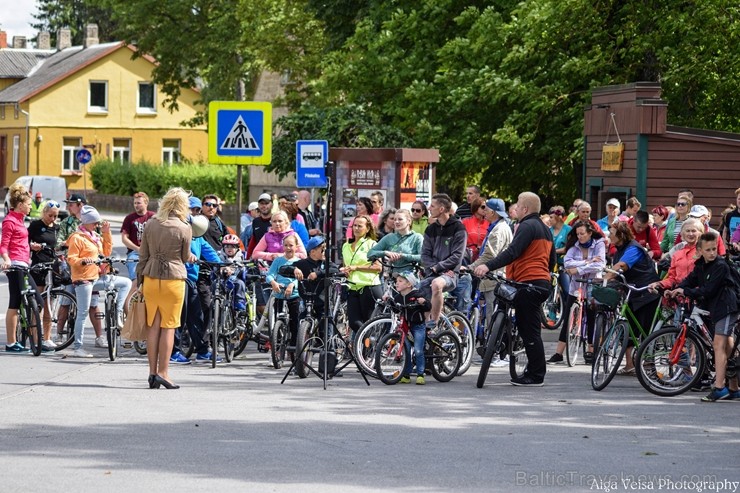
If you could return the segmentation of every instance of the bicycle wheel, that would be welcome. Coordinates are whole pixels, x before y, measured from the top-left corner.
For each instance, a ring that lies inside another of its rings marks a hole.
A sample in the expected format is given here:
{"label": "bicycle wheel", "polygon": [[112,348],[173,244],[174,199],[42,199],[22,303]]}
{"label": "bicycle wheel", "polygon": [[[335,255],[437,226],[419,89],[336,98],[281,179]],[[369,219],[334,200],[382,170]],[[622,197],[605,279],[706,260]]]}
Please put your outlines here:
{"label": "bicycle wheel", "polygon": [[271,345],[270,350],[271,358],[274,369],[281,369],[285,359],[287,340],[288,342],[289,332],[288,327],[283,319],[278,319],[273,327],[270,340]]}
{"label": "bicycle wheel", "polygon": [[542,311],[543,311],[544,328],[552,330],[559,329],[564,320],[564,299],[562,295],[560,283],[557,283],[552,289],[547,299],[543,305]]}
{"label": "bicycle wheel", "polygon": [[25,298],[25,302],[23,308],[25,312],[26,329],[31,351],[34,356],[38,356],[42,353],[43,333],[43,328],[39,312],[39,308],[34,295],[29,295]]}
{"label": "bicycle wheel", "polygon": [[461,365],[463,352],[457,333],[453,330],[443,330],[439,334],[435,335],[429,345],[431,346],[431,354],[427,361],[431,363],[431,371],[433,376],[437,381],[444,382],[448,382],[456,376]]}
{"label": "bicycle wheel", "polygon": [[216,367],[218,355],[218,346],[220,333],[219,326],[220,328],[221,301],[216,298],[212,300],[209,328],[211,333],[210,335],[211,351],[211,360],[212,368]]}
{"label": "bicycle wheel", "polygon": [[384,335],[390,333],[395,327],[394,318],[382,316],[368,321],[356,332],[353,344],[354,352],[357,362],[364,372],[373,377],[377,376],[375,369],[375,353],[377,344]]}
{"label": "bicycle wheel", "polygon": [[513,327],[509,334],[509,346],[508,350],[510,374],[511,378],[519,378],[523,377],[528,365],[528,358],[525,349],[524,343],[516,327]]}
{"label": "bicycle wheel", "polygon": [[593,341],[593,355],[597,354],[602,344],[602,341],[606,333],[608,325],[608,318],[605,312],[598,312],[595,317],[594,326]]}
{"label": "bicycle wheel", "polygon": [[401,335],[397,333],[383,335],[378,343],[376,352],[374,365],[377,376],[382,382],[388,385],[396,384],[401,379],[406,363],[406,358],[408,357],[401,341]]}
{"label": "bicycle wheel", "polygon": [[249,342],[251,333],[252,321],[247,311],[245,317],[237,320],[237,334],[235,338],[235,344],[234,357],[239,356],[244,350]]}
{"label": "bicycle wheel", "polygon": [[[469,318],[470,326],[473,332],[476,343],[481,342],[482,344],[483,329],[479,327],[481,311],[479,306],[476,305],[472,307]],[[477,332],[480,330],[480,333]]]}
{"label": "bicycle wheel", "polygon": [[485,345],[485,350],[481,367],[476,385],[478,389],[483,387],[489,371],[491,363],[496,352],[500,333],[503,327],[505,315],[504,313],[499,311],[500,312],[495,313],[489,326],[488,335]]}
{"label": "bicycle wheel", "polygon": [[295,366],[296,374],[301,378],[306,378],[310,373],[309,368],[312,362],[313,356],[313,329],[314,323],[313,319],[305,319],[300,321],[297,334],[294,357],[298,358]]}
{"label": "bicycle wheel", "polygon": [[571,307],[568,319],[567,340],[565,351],[566,357],[566,361],[569,367],[575,366],[578,358],[578,351],[581,340],[582,318],[582,306],[579,301],[575,301]]}
{"label": "bicycle wheel", "polygon": [[466,373],[469,369],[472,363],[473,356],[475,352],[475,337],[474,332],[468,320],[462,312],[457,311],[453,311],[446,315],[450,323],[452,330],[456,331],[461,348],[461,363],[456,375],[460,376]]}
{"label": "bicycle wheel", "polygon": [[222,304],[221,329],[220,343],[223,349],[225,362],[230,362],[233,360],[235,351],[235,342],[232,338],[236,336],[236,329],[232,312],[230,308]]}
{"label": "bicycle wheel", "polygon": [[141,355],[146,355],[147,353],[146,341],[133,341],[133,346],[137,353]]}
{"label": "bicycle wheel", "polygon": [[118,331],[116,317],[116,305],[110,297],[106,297],[105,306],[105,330],[107,338],[109,359],[114,362],[117,356],[118,340]]}
{"label": "bicycle wheel", "polygon": [[614,377],[620,365],[626,351],[629,335],[629,326],[625,320],[619,320],[607,333],[595,358],[591,373],[591,381],[593,389],[599,391],[606,387]]}
{"label": "bicycle wheel", "polygon": [[42,299],[43,303],[49,306],[52,326],[52,334],[56,333],[56,352],[65,349],[74,342],[74,325],[76,317],[77,306],[75,296],[63,289],[52,289],[49,294],[43,292]]}
{"label": "bicycle wheel", "polygon": [[25,317],[25,311],[22,315],[19,309],[17,324],[16,325],[16,341],[24,347],[26,347],[26,343],[28,339],[27,331],[24,328],[23,324],[22,316]]}
{"label": "bicycle wheel", "polygon": [[702,377],[706,363],[706,350],[693,333],[687,332],[685,338],[681,337],[681,328],[675,327],[665,327],[647,337],[639,347],[637,351],[637,363],[636,367],[638,380],[645,389],[656,395],[665,397],[679,395],[690,389],[692,385]]}

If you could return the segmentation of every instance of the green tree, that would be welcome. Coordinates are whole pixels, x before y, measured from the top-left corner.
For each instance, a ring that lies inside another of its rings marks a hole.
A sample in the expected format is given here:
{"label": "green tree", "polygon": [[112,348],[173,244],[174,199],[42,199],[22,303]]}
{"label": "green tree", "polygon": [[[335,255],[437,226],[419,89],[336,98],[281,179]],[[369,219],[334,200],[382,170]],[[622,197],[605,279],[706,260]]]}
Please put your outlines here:
{"label": "green tree", "polygon": [[56,43],[57,31],[62,28],[69,28],[71,32],[73,45],[82,45],[85,37],[85,26],[91,23],[98,24],[98,35],[100,42],[109,42],[115,40],[116,23],[112,20],[110,9],[105,7],[97,0],[37,0],[37,12],[32,16],[38,21],[30,26],[39,31],[49,31],[53,47]]}

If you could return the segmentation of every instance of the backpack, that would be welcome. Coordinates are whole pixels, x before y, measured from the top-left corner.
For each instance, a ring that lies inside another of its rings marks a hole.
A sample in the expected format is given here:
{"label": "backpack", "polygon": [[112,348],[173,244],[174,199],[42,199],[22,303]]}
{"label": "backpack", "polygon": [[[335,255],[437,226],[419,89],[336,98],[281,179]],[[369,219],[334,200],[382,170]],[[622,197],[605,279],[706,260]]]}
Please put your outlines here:
{"label": "backpack", "polygon": [[736,299],[740,305],[740,263],[734,260],[728,258],[727,263],[730,268],[730,278],[732,282],[731,290],[735,293]]}

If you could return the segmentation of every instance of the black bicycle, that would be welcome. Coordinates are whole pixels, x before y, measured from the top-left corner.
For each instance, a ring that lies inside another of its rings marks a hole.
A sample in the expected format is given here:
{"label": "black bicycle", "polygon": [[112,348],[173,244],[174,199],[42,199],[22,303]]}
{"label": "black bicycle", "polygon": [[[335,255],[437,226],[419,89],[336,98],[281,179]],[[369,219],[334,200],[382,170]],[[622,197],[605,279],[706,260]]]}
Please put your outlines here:
{"label": "black bicycle", "polygon": [[27,340],[30,344],[30,348],[34,356],[38,356],[42,353],[43,335],[43,329],[37,300],[38,292],[30,285],[29,278],[32,271],[37,272],[45,264],[38,264],[32,267],[16,266],[12,266],[7,269],[5,273],[16,272],[21,273],[23,283],[21,291],[21,303],[18,313],[18,322],[16,328],[16,338],[18,343],[25,347]]}
{"label": "black bicycle", "polygon": [[530,292],[543,291],[540,287],[507,279],[497,273],[487,273],[487,278],[497,281],[494,291],[497,301],[496,308],[490,320],[487,336],[483,352],[483,359],[476,385],[479,389],[483,387],[493,358],[496,354],[504,355],[508,354],[510,374],[511,378],[519,378],[523,376],[528,364],[527,356],[524,348],[524,344],[514,320],[514,309],[513,302],[519,290],[525,290]]}

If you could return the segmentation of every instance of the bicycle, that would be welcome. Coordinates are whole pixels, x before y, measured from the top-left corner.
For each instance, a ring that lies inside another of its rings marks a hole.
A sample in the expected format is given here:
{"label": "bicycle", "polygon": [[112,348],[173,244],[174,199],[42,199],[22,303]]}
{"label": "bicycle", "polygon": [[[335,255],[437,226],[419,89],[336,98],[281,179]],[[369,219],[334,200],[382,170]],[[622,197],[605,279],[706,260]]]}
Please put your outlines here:
{"label": "bicycle", "polygon": [[30,272],[39,270],[37,267],[44,264],[38,264],[30,268],[17,265],[9,267],[5,273],[16,272],[22,274],[21,304],[18,310],[18,322],[16,326],[16,339],[24,348],[28,339],[32,354],[37,357],[42,353],[43,335],[43,327],[41,321],[37,299],[38,293],[31,285],[29,281]]}
{"label": "bicycle", "polygon": [[523,341],[516,325],[513,303],[518,291],[522,289],[530,292],[543,289],[528,283],[522,283],[507,279],[499,274],[495,273],[488,273],[485,277],[497,281],[494,293],[497,301],[495,310],[489,322],[482,364],[476,385],[478,389],[484,386],[493,358],[497,354],[508,354],[510,375],[512,379],[519,378],[524,375],[528,362]]}
{"label": "bicycle", "polygon": [[571,282],[575,282],[580,284],[575,299],[572,304],[569,312],[566,347],[565,352],[566,360],[568,367],[573,367],[577,363],[580,346],[583,346],[584,355],[590,343],[595,349],[590,352],[593,356],[596,346],[589,339],[587,329],[587,320],[584,316],[583,312],[585,305],[588,301],[588,291],[587,286],[591,285],[602,284],[601,280],[583,278],[581,279],[572,279]]}
{"label": "bicycle", "polygon": [[557,264],[554,270],[551,274],[551,280],[552,286],[549,295],[542,308],[544,322],[543,327],[550,330],[555,330],[559,329],[564,319],[564,311],[565,303],[563,290],[560,281],[560,274]]}
{"label": "bicycle", "polygon": [[[242,353],[250,340],[256,341],[258,347],[264,347],[265,351],[269,351],[270,341],[269,334],[263,334],[274,325],[274,297],[270,288],[269,293],[263,289],[262,283],[263,275],[259,272],[267,267],[263,260],[255,262],[236,263],[248,268],[243,278],[246,285],[245,295],[247,308],[245,320],[237,320],[237,324],[240,328],[238,335],[238,341],[235,348],[234,358]],[[257,289],[264,290],[267,299],[264,310],[258,317],[257,310]]]}
{"label": "bicycle", "polygon": [[296,347],[288,346],[290,335],[290,317],[287,297],[279,300],[282,301],[280,310],[275,313],[275,322],[272,326],[270,332],[270,353],[273,366],[276,370],[282,368],[287,351],[294,352]]}
{"label": "bicycle", "polygon": [[[695,306],[687,316],[690,303],[686,303],[681,309],[682,321],[679,327],[667,327],[653,333],[644,340],[637,352],[637,377],[643,387],[653,394],[664,397],[680,395],[688,390],[704,375],[715,370],[713,342],[703,318],[709,316],[710,313]],[[740,340],[740,329],[736,323],[734,330],[735,343],[727,364],[736,357]]]}
{"label": "bicycle", "polygon": [[[617,283],[627,289],[626,295],[622,298],[615,293],[609,304],[615,307],[616,316],[613,323],[600,342],[599,350],[595,354],[594,362],[591,373],[591,383],[593,389],[599,391],[604,389],[615,376],[627,349],[628,344],[631,338],[635,349],[639,348],[641,338],[647,337],[660,319],[661,310],[659,304],[650,326],[646,331],[636,318],[628,303],[632,292],[641,292],[647,290],[649,285],[641,288],[628,284],[621,272],[607,268],[603,270],[617,275],[622,281]],[[608,293],[616,290],[606,287],[603,292]],[[638,334],[633,330],[633,326],[637,328]]]}
{"label": "bicycle", "polygon": [[131,260],[108,257],[102,257],[92,263],[99,266],[107,264],[109,267],[109,273],[104,275],[105,279],[104,324],[108,345],[108,352],[110,361],[115,361],[118,355],[118,348],[120,341],[120,330],[117,318],[118,310],[118,295],[119,289],[114,284],[114,280],[118,272],[113,266],[114,262],[124,264],[138,262],[138,260]]}
{"label": "bicycle", "polygon": [[229,362],[233,359],[234,351],[234,347],[224,334],[230,334],[234,329],[234,319],[232,310],[231,291],[227,288],[226,283],[228,276],[220,271],[217,275],[214,271],[218,268],[232,265],[218,262],[209,262],[201,260],[196,262],[201,266],[206,267],[211,273],[211,278],[216,281],[213,284],[213,293],[209,309],[210,313],[209,325],[207,329],[210,333],[211,353],[211,364],[212,368],[216,367],[218,360],[218,354],[219,344],[222,344],[226,360]]}
{"label": "bicycle", "polygon": [[[376,376],[385,384],[392,385],[398,382],[401,378],[406,365],[406,358],[414,359],[414,350],[412,345],[410,350],[406,350],[406,341],[413,341],[408,324],[401,314],[402,310],[410,306],[399,305],[390,299],[385,303],[394,313],[397,323],[393,331],[383,336],[379,341],[374,364]],[[461,363],[462,351],[456,331],[452,329],[446,329],[439,331],[428,331],[425,341],[424,356],[433,376],[439,382],[449,382],[456,376]]]}

